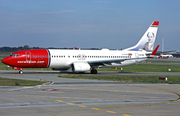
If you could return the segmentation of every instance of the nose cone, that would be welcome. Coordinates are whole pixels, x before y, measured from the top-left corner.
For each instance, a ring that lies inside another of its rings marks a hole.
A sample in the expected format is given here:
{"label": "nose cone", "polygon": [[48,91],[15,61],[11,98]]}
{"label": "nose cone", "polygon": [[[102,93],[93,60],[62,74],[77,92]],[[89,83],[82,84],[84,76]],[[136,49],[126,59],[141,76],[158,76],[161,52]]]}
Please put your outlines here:
{"label": "nose cone", "polygon": [[9,63],[9,58],[7,57],[3,59],[2,60],[1,62],[8,65]]}

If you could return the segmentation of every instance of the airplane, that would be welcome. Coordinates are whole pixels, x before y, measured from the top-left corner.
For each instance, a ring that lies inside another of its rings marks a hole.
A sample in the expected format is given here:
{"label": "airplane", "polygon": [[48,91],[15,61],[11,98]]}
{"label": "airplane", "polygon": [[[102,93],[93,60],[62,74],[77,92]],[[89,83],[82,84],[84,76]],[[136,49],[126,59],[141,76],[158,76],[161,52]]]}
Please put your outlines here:
{"label": "airplane", "polygon": [[163,58],[172,58],[174,56],[171,54],[160,54],[160,57]]}
{"label": "airplane", "polygon": [[73,50],[51,49],[38,49],[26,50],[18,51],[13,53],[9,56],[3,59],[2,60],[3,63],[12,67],[16,70],[19,70],[20,75],[21,74],[23,73],[23,68],[52,68],[52,70],[57,70],[61,71],[71,69],[72,72],[76,72],[83,73],[89,71],[93,74],[97,74],[97,72],[96,68],[106,68],[121,67],[134,64],[145,61],[148,57],[153,57],[157,51],[159,44],[153,52],[153,50],[159,23],[159,21],[154,21],[150,26],[136,45],[132,47],[122,50],[111,50],[107,49],[95,50],[79,50],[73,49]]}

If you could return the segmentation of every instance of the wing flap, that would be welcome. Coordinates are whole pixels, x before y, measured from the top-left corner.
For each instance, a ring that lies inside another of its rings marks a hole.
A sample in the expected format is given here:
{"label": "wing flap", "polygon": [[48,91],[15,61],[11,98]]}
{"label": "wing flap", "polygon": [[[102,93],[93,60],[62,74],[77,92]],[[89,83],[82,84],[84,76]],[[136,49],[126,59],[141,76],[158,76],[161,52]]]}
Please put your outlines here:
{"label": "wing flap", "polygon": [[144,59],[142,58],[129,58],[127,59],[114,59],[106,60],[92,61],[88,61],[88,62],[92,67],[92,65],[94,66],[97,65],[95,66],[100,65],[107,65],[105,64],[111,65],[111,63],[120,63],[126,60],[131,60]]}
{"label": "wing flap", "polygon": [[109,60],[105,60],[93,61],[91,61],[87,62],[90,64],[101,64],[108,63],[106,64],[110,63],[121,62],[126,60],[128,59],[113,59]]}

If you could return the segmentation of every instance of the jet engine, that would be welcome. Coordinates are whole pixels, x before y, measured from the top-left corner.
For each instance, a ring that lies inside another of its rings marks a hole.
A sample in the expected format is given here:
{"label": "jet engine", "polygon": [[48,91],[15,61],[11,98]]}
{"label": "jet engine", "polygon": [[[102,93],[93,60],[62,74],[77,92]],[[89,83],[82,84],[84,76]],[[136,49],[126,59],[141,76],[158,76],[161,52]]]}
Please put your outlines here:
{"label": "jet engine", "polygon": [[91,67],[88,63],[84,62],[76,62],[71,65],[71,70],[74,72],[84,72],[89,71]]}

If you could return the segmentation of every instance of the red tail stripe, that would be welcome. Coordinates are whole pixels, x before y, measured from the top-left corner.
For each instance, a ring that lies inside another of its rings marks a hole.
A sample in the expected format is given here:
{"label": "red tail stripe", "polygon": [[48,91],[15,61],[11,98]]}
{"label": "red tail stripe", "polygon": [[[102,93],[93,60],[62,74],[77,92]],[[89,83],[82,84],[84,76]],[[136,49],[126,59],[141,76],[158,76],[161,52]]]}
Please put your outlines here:
{"label": "red tail stripe", "polygon": [[158,26],[159,25],[159,21],[154,21],[152,25],[153,26]]}

